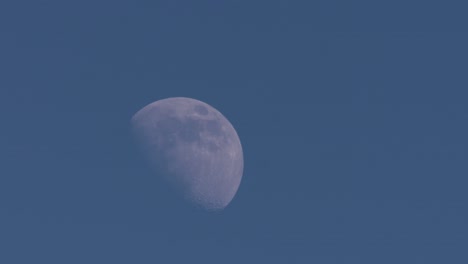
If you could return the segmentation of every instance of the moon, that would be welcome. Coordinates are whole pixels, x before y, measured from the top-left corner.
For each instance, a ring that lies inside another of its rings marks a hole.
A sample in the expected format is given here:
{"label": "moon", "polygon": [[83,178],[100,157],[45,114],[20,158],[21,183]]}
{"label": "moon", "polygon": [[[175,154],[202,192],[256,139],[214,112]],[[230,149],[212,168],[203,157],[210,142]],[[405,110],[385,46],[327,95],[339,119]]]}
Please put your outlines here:
{"label": "moon", "polygon": [[239,187],[242,177],[244,164],[242,147],[237,132],[229,121],[217,110],[211,106],[198,100],[184,97],[175,97],[156,101],[139,110],[131,119],[131,127],[138,146],[144,155],[153,171],[179,195],[191,204],[209,211],[216,211],[224,209],[233,199]]}

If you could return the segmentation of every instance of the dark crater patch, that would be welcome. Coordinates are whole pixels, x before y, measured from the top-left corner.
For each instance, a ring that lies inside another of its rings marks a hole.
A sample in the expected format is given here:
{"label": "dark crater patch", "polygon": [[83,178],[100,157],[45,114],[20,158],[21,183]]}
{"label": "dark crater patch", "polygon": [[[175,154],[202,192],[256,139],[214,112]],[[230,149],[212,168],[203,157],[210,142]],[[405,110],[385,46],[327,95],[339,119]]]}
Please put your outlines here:
{"label": "dark crater patch", "polygon": [[204,106],[200,105],[197,105],[194,107],[194,111],[199,114],[202,115],[207,115],[209,113],[208,109]]}
{"label": "dark crater patch", "polygon": [[212,152],[216,152],[220,150],[221,149],[220,146],[219,146],[214,142],[208,142],[207,144],[208,150]]}
{"label": "dark crater patch", "polygon": [[204,123],[207,133],[212,136],[222,136],[223,133],[222,128],[222,127],[219,121],[215,120],[205,120]]}
{"label": "dark crater patch", "polygon": [[194,142],[200,140],[200,133],[203,128],[202,125],[202,121],[201,121],[194,119],[189,118],[189,119],[184,120],[183,126],[179,132],[179,135],[182,140],[189,142]]}
{"label": "dark crater patch", "polygon": [[157,135],[161,138],[160,143],[162,148],[164,149],[172,147],[176,144],[178,140],[189,143],[198,143],[207,147],[211,150],[216,150],[220,148],[219,143],[224,144],[228,141],[227,136],[222,129],[222,125],[219,120],[214,119],[210,120],[206,120],[189,117],[185,119],[179,119],[174,117],[171,117],[161,120],[157,124],[158,130]]}
{"label": "dark crater patch", "polygon": [[163,148],[175,146],[176,142],[177,135],[184,127],[182,123],[179,119],[172,117],[170,117],[165,119],[161,120],[157,123],[157,134],[160,139],[159,141]]}

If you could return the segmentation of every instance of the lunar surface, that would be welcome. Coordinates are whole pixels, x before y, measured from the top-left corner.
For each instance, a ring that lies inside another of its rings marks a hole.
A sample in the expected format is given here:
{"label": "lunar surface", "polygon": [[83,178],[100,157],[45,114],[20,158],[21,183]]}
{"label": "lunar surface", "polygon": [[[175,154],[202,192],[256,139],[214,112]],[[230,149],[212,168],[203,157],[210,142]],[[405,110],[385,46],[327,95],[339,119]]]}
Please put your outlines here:
{"label": "lunar surface", "polygon": [[224,209],[231,201],[235,195],[240,184],[243,172],[243,155],[240,140],[233,126],[220,112],[206,103],[190,98],[177,97],[160,100],[146,106],[135,114],[131,119],[132,129],[137,143],[156,175],[160,175],[165,182],[187,201],[196,206],[211,211]]}

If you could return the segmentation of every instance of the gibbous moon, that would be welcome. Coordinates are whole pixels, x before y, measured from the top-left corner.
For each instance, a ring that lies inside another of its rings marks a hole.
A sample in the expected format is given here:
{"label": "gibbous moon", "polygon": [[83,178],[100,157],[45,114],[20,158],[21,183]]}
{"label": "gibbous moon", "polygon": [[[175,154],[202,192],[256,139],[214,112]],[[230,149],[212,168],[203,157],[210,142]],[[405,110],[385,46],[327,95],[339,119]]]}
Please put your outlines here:
{"label": "gibbous moon", "polygon": [[147,105],[135,114],[131,120],[132,128],[136,141],[154,172],[162,177],[165,182],[187,201],[198,207],[211,211],[224,209],[231,201],[235,195],[240,184],[243,172],[243,153],[239,138],[233,126],[220,112],[206,103],[193,99],[181,97],[160,100]]}

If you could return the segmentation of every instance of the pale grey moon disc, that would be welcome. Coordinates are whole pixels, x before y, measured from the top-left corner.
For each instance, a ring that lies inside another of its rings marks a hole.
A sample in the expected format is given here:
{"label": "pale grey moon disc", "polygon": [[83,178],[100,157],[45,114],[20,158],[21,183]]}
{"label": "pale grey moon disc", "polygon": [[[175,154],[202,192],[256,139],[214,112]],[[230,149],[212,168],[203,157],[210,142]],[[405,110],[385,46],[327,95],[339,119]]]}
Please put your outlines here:
{"label": "pale grey moon disc", "polygon": [[156,101],[144,107],[133,116],[131,120],[132,129],[137,143],[156,175],[160,175],[165,182],[187,201],[198,207],[211,211],[224,209],[231,201],[239,188],[243,172],[244,165],[242,147],[237,133],[231,123],[217,110],[208,104],[194,99],[181,97],[176,97]]}

